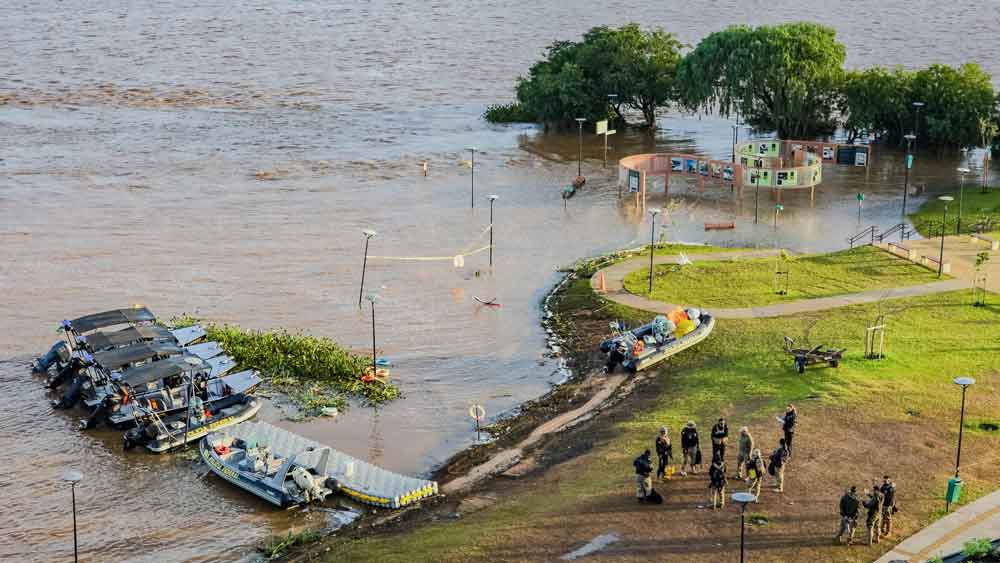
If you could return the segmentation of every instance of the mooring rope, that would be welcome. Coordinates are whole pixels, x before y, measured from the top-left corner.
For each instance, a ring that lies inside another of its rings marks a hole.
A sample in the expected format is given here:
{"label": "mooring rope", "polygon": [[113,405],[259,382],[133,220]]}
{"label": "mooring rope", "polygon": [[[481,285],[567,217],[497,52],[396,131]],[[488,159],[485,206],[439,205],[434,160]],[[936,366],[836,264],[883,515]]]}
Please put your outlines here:
{"label": "mooring rope", "polygon": [[465,257],[474,255],[492,248],[489,244],[475,249],[471,248],[475,243],[481,239],[492,229],[493,225],[490,224],[472,240],[469,247],[453,255],[445,256],[368,256],[369,259],[404,261],[452,261],[458,257]]}

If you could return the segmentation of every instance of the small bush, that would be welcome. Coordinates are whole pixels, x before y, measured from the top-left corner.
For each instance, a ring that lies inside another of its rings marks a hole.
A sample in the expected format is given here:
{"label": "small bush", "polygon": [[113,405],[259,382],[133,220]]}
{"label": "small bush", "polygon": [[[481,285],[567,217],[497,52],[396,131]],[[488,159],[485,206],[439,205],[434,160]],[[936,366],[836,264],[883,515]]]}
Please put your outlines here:
{"label": "small bush", "polygon": [[314,542],[320,539],[321,535],[317,532],[312,530],[308,530],[296,533],[289,532],[285,537],[278,536],[268,539],[258,548],[270,559],[275,559],[279,557],[283,554],[290,548],[296,545],[302,545]]}
{"label": "small bush", "polygon": [[981,562],[991,561],[991,557],[994,553],[992,543],[989,539],[979,538],[974,538],[967,541],[963,546],[962,554],[972,562]]}
{"label": "small bush", "polygon": [[486,110],[483,114],[483,118],[490,123],[533,123],[537,121],[536,117],[530,112],[525,109],[520,103],[513,102],[506,104],[495,104],[488,106]]}

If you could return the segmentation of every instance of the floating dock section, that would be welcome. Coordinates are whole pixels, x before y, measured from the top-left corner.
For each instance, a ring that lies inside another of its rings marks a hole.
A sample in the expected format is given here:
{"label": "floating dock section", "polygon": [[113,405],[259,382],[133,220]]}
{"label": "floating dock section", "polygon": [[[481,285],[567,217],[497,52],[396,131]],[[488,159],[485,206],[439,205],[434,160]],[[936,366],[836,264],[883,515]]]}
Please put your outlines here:
{"label": "floating dock section", "polygon": [[332,453],[327,466],[327,476],[335,481],[338,490],[360,502],[381,507],[400,508],[439,493],[437,482],[401,475],[360,460],[324,445],[263,422],[245,422],[220,431],[225,434],[259,446],[268,446],[276,456],[285,457],[296,455],[296,464],[315,467],[320,460],[321,450],[329,448]]}

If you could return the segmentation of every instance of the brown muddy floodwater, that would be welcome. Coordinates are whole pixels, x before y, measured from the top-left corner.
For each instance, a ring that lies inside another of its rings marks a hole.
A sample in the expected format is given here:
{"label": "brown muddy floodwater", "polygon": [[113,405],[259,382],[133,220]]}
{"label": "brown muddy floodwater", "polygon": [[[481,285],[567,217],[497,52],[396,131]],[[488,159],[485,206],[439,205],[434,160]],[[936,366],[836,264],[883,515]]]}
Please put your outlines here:
{"label": "brown muddy floodwater", "polygon": [[[596,139],[588,136],[584,167],[588,186],[564,208],[559,191],[575,174],[576,136],[545,135],[530,127],[491,127],[478,118],[486,104],[509,99],[514,81],[552,40],[574,38],[593,25],[625,23],[642,15],[690,43],[723,25],[811,18],[837,27],[853,65],[979,62],[1000,77],[997,15],[971,3],[938,3],[931,10],[909,2],[810,4],[777,0],[762,11],[745,2],[671,3],[637,0],[614,6],[599,2],[457,2],[181,1],[139,2],[16,0],[0,4],[0,265],[0,448],[6,462],[0,478],[0,561],[49,561],[73,555],[69,491],[57,478],[69,466],[85,474],[77,489],[82,559],[89,561],[239,561],[258,558],[252,547],[266,535],[328,524],[329,512],[277,511],[219,481],[189,459],[122,452],[114,433],[81,434],[74,428],[80,413],[51,413],[40,380],[30,375],[25,364],[54,340],[60,319],[140,302],[164,317],[189,311],[216,321],[309,331],[367,351],[369,313],[356,307],[364,227],[378,230],[371,254],[389,256],[449,256],[473,245],[488,222],[487,194],[497,193],[495,271],[488,272],[484,253],[457,269],[449,262],[370,262],[367,287],[378,291],[378,340],[406,397],[376,412],[357,407],[339,418],[290,424],[271,406],[259,416],[394,470],[422,475],[474,439],[467,408],[481,402],[493,418],[542,393],[564,376],[546,350],[539,301],[558,279],[555,269],[583,257],[648,239],[648,219],[617,199],[612,168],[601,169]],[[866,192],[864,224],[892,225],[899,217],[900,155],[881,152],[871,170],[828,167],[814,207],[806,194],[789,194],[778,230],[770,226],[771,197],[761,193],[766,219],[754,227],[752,191],[736,202],[726,189],[691,190],[676,185],[683,206],[667,227],[669,239],[720,244],[782,246],[805,252],[838,248],[857,226],[855,193]],[[636,133],[612,139],[618,156],[658,148],[727,156],[731,123],[721,119],[666,115],[654,139]],[[951,183],[959,155],[918,155],[914,178],[933,187]],[[475,211],[469,209],[469,172],[461,163],[467,146],[478,146]],[[704,233],[702,223],[736,217],[735,231]],[[473,297],[498,298],[499,310],[480,308]],[[418,175],[418,161],[430,161],[430,177]]]}

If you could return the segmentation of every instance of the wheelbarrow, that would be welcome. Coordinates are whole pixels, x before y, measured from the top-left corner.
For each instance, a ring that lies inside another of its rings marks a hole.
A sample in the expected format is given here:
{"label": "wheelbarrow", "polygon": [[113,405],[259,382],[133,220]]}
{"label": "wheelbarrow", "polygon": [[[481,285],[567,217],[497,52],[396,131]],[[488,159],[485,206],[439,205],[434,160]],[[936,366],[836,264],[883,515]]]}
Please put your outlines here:
{"label": "wheelbarrow", "polygon": [[787,353],[793,356],[795,368],[799,374],[804,373],[806,366],[821,363],[825,363],[834,368],[838,367],[846,348],[838,350],[832,349],[824,349],[822,344],[816,346],[812,348],[794,348],[794,339],[784,336],[784,348]]}

